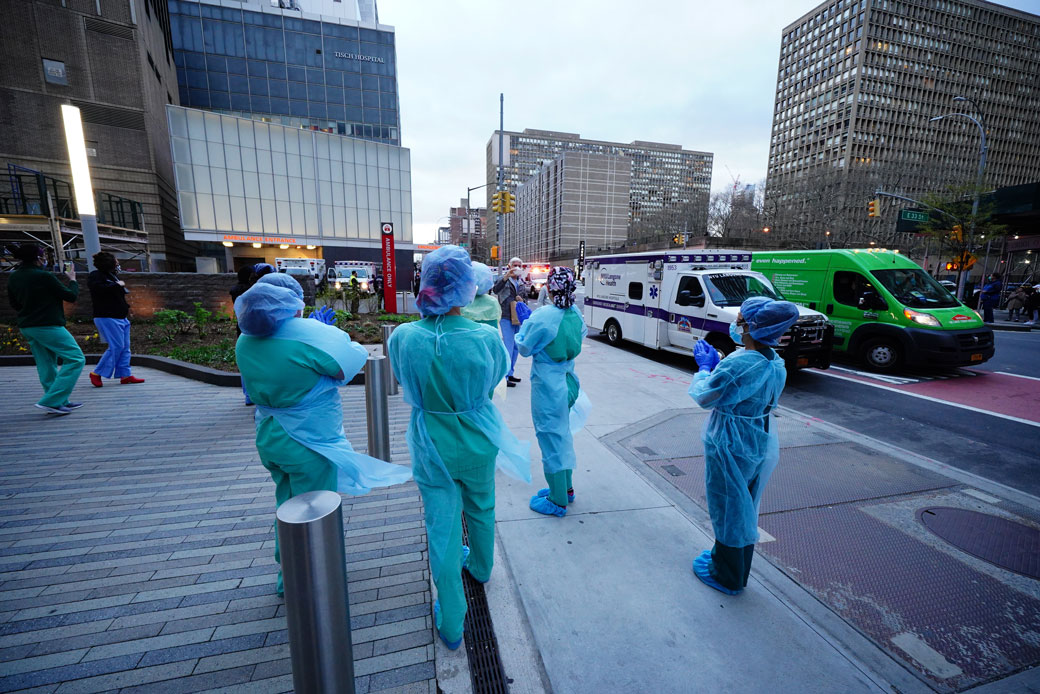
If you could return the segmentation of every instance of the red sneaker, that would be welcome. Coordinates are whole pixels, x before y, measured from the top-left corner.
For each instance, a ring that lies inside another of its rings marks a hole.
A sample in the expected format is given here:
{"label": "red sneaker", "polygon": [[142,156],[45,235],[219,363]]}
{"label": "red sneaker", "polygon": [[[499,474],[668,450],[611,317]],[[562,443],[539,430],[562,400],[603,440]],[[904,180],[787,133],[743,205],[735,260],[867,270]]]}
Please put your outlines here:
{"label": "red sneaker", "polygon": [[89,372],[89,378],[90,382],[94,387],[99,388],[103,387],[102,378],[97,374],[93,372]]}
{"label": "red sneaker", "polygon": [[144,383],[145,381],[144,379],[138,378],[131,376],[127,376],[129,377],[124,377],[120,379],[120,384],[133,384]]}

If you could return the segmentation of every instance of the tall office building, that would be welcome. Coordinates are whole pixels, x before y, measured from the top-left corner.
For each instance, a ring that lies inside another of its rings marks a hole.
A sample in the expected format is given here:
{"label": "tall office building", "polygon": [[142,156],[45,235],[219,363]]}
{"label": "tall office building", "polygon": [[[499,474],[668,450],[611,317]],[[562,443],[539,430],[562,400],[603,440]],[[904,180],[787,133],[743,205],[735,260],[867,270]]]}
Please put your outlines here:
{"label": "tall office building", "polygon": [[[39,215],[48,209],[45,189],[50,190],[66,242],[82,249],[60,108],[67,103],[80,107],[104,247],[119,252],[126,268],[146,269],[146,257],[157,270],[193,270],[195,246],[185,241],[178,222],[169,139],[164,106],[177,100],[178,93],[166,0],[107,0],[103,2],[57,2],[53,0],[1,0],[0,5],[0,137],[0,213]],[[12,231],[12,224],[2,224],[5,231]]]}
{"label": "tall office building", "polygon": [[[506,188],[513,191],[547,164],[554,161],[566,152],[583,152],[627,157],[631,165],[631,189],[628,204],[628,230],[630,241],[649,242],[667,239],[677,232],[706,233],[707,205],[711,179],[713,153],[687,150],[678,145],[636,141],[628,144],[586,139],[572,133],[526,129],[522,132],[503,131],[503,181]],[[495,189],[499,163],[499,132],[495,130],[487,145],[487,165],[488,199]],[[492,234],[496,229],[496,214],[489,209],[487,221]]]}
{"label": "tall office building", "polygon": [[378,24],[375,0],[168,0],[181,105],[260,120],[400,145],[400,127],[396,72],[395,34],[393,27]]}
{"label": "tall office building", "polygon": [[592,253],[601,248],[614,248],[627,240],[632,169],[632,160],[625,156],[568,151],[545,165],[517,189],[516,212],[503,216],[503,232],[500,244],[503,258],[520,257],[526,260],[542,262],[577,258],[581,242],[585,242],[587,252]]}
{"label": "tall office building", "polygon": [[780,237],[807,236],[799,242],[821,240],[828,230],[851,244],[894,234],[894,215],[868,221],[866,204],[878,187],[910,196],[952,185],[973,185],[979,160],[979,127],[960,115],[933,122],[934,117],[952,113],[968,114],[984,123],[987,133],[986,185],[994,188],[1037,180],[1040,163],[1040,16],[979,0],[828,0],[783,29],[765,201],[767,220]]}

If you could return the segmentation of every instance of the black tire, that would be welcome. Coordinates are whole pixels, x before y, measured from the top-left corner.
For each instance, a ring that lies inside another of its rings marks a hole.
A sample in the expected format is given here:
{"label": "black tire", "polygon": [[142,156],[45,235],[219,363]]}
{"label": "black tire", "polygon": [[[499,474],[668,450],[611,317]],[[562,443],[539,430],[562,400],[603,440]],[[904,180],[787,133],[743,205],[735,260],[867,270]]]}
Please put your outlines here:
{"label": "black tire", "polygon": [[705,339],[706,342],[720,352],[724,357],[735,351],[736,346],[730,337],[717,333],[711,333]]}
{"label": "black tire", "polygon": [[619,345],[623,338],[621,327],[617,321],[612,319],[607,321],[604,329],[608,342],[612,345]]}
{"label": "black tire", "polygon": [[863,362],[868,369],[882,373],[891,373],[899,367],[902,361],[901,349],[895,340],[885,337],[871,338],[864,342],[860,350],[860,355]]}

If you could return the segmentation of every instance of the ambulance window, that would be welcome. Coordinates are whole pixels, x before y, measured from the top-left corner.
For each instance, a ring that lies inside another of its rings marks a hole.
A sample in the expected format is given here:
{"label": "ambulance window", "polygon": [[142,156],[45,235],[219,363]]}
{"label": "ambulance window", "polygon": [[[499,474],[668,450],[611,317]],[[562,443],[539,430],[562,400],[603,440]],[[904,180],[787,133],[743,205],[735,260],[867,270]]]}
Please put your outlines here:
{"label": "ambulance window", "polygon": [[628,298],[634,300],[642,300],[643,296],[643,284],[640,282],[630,282],[628,288]]}
{"label": "ambulance window", "polygon": [[857,272],[843,271],[837,271],[834,276],[833,285],[833,293],[835,301],[845,305],[859,307],[861,298],[867,293],[876,293],[876,289],[864,276]]}

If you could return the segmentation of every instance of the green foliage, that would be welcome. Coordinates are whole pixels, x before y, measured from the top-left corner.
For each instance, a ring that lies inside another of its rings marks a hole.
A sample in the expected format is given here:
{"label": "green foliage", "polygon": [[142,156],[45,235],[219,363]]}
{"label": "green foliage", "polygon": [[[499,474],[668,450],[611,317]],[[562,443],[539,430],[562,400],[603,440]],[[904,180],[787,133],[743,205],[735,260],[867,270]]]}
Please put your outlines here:
{"label": "green foliage", "polygon": [[159,309],[154,312],[153,317],[153,321],[156,325],[165,326],[178,326],[183,324],[190,320],[190,316],[184,311],[169,309]]}
{"label": "green foliage", "polygon": [[193,302],[194,310],[192,317],[196,331],[200,337],[205,337],[206,331],[206,326],[213,321],[213,313],[203,307],[201,302]]}
{"label": "green foliage", "polygon": [[416,314],[392,314],[381,312],[378,317],[379,322],[401,324],[417,321],[422,317]]}
{"label": "green foliage", "polygon": [[342,330],[346,330],[350,321],[354,319],[353,315],[349,312],[340,310],[335,311],[336,326]]}
{"label": "green foliage", "polygon": [[219,364],[236,365],[235,344],[229,339],[224,339],[217,345],[178,345],[167,351],[164,356],[179,360],[201,365],[210,365]]}

